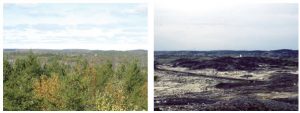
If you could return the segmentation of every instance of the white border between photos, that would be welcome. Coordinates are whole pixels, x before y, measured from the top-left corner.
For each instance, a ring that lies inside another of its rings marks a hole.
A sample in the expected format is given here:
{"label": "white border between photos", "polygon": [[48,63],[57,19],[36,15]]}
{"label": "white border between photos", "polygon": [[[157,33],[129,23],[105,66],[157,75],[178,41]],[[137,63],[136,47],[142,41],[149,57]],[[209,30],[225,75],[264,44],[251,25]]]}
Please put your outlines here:
{"label": "white border between photos", "polygon": [[[1,1],[0,8],[0,18],[1,16],[0,23],[1,26],[0,31],[0,37],[1,35],[0,46],[1,50],[0,57],[1,55],[0,62],[1,63],[0,70],[0,74],[3,75],[3,32],[4,34],[3,27],[3,4],[6,3],[147,3],[148,5],[148,59],[148,111],[136,111],[139,112],[153,112],[154,106],[154,77],[153,79],[154,71],[153,67],[154,61],[154,19],[155,11],[154,13],[155,3],[162,1],[171,3],[177,0],[0,0]],[[298,19],[300,10],[299,5],[299,0],[194,0],[193,2],[199,3],[204,2],[226,3],[298,3]],[[0,105],[1,111],[3,111],[3,82],[0,82],[0,100],[1,98]],[[172,111],[175,113],[191,112],[193,113],[200,112],[198,111]],[[299,47],[299,35],[300,31],[299,22],[298,23],[298,49]],[[81,111],[84,112],[110,112],[108,111]],[[74,111],[52,111],[55,112],[76,112]],[[133,112],[131,111],[111,111],[114,112]],[[201,112],[221,112],[219,111],[200,111]],[[3,81],[3,76],[0,76],[0,81]],[[252,112],[266,112],[264,111],[249,111]],[[182,1],[186,1],[188,2],[193,0],[180,0]],[[34,111],[37,112],[49,112],[47,111]],[[22,112],[32,112],[30,111],[19,111]],[[233,112],[231,111],[221,111],[222,112]],[[171,112],[169,111],[159,111],[162,112]],[[246,112],[244,111],[234,111],[237,112]],[[271,111],[274,112],[281,112],[279,111]],[[11,112],[9,111],[4,111],[7,112]],[[296,111],[291,111],[294,112],[298,112]],[[298,80],[299,82],[299,77]],[[11,111],[14,112],[16,111]]]}

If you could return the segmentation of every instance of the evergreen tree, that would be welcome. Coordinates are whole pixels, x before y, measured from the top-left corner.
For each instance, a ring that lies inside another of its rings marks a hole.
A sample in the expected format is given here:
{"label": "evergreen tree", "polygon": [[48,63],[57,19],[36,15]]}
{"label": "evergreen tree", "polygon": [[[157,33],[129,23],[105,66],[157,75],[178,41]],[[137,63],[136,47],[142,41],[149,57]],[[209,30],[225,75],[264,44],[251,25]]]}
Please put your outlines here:
{"label": "evergreen tree", "polygon": [[11,76],[13,69],[13,68],[7,60],[4,60],[3,65],[3,78],[5,83],[8,79],[10,75]]}
{"label": "evergreen tree", "polygon": [[14,66],[13,72],[10,76],[8,74],[10,81],[5,82],[4,87],[4,109],[7,110],[36,110],[37,101],[33,98],[33,91],[32,93],[33,88],[32,86],[33,78],[39,76],[40,71],[40,67],[35,56],[31,54],[30,53],[26,59],[17,59]]}
{"label": "evergreen tree", "polygon": [[112,66],[112,65],[111,61],[107,61],[103,64],[97,69],[96,83],[96,87],[101,91],[104,89],[107,84],[108,80],[113,77],[114,73]]}

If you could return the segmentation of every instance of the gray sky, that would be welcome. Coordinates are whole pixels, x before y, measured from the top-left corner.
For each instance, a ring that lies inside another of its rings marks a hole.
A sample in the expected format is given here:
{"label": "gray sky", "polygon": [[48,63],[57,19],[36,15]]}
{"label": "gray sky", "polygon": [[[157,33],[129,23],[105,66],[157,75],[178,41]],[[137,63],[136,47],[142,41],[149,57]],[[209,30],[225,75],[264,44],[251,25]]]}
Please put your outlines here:
{"label": "gray sky", "polygon": [[211,3],[190,3],[186,1],[184,2],[175,2],[171,4],[170,3],[158,2],[155,5],[155,50],[263,50],[286,49],[298,49],[298,8],[297,4],[289,3],[252,3],[248,4],[236,3],[238,4],[228,3],[219,4]]}

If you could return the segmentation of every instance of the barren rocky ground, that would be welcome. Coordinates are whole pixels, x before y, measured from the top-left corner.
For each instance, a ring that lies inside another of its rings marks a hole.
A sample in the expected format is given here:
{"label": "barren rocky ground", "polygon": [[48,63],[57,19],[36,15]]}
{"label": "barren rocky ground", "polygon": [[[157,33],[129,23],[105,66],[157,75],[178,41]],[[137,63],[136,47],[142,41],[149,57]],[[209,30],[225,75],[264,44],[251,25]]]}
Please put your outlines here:
{"label": "barren rocky ground", "polygon": [[246,110],[255,111],[259,110],[268,111],[290,111],[298,110],[298,66],[285,66],[272,68],[254,69],[250,71],[246,70],[230,70],[220,71],[212,68],[198,69],[192,69],[187,67],[173,66],[169,64],[160,64],[156,65],[155,74],[156,78],[155,85],[155,98],[154,102],[156,111],[191,111],[199,110],[212,111],[227,111]]}

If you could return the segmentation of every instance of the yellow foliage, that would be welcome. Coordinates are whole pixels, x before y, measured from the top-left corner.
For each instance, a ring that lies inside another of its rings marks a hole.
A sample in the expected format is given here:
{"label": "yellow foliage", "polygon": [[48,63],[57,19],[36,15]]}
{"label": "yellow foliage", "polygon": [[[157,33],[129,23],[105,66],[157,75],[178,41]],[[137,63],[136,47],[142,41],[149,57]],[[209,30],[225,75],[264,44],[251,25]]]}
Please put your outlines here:
{"label": "yellow foliage", "polygon": [[59,106],[63,108],[63,102],[61,100],[59,93],[60,87],[60,83],[58,75],[54,74],[50,77],[50,78],[44,75],[41,76],[39,80],[34,81],[33,85],[34,95],[35,93],[34,97],[38,99],[44,100],[46,102],[40,107],[44,110],[50,110],[49,106],[44,104],[48,103],[50,103],[54,104],[59,107]]}
{"label": "yellow foliage", "polygon": [[124,95],[126,95],[124,91],[120,88],[113,86],[113,84],[109,83],[105,88],[104,92],[101,92],[97,94],[96,106],[97,110],[104,111],[123,111],[128,110],[128,106],[125,101],[127,97]]}
{"label": "yellow foliage", "polygon": [[142,97],[147,97],[148,93],[147,95],[148,91],[148,82],[144,82],[144,83],[142,87]]}

